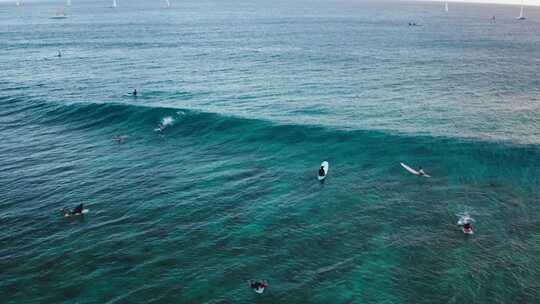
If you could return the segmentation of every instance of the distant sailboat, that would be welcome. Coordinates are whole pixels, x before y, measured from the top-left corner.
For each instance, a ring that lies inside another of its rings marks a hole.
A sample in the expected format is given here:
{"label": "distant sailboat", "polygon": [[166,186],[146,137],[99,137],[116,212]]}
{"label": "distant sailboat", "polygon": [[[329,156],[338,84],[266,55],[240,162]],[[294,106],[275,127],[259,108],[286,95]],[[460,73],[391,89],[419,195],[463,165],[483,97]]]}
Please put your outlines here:
{"label": "distant sailboat", "polygon": [[445,2],[445,12],[449,12],[449,9],[448,2]]}
{"label": "distant sailboat", "polygon": [[166,4],[168,8],[172,6],[171,5],[170,0],[166,0]]}
{"label": "distant sailboat", "polygon": [[63,11],[59,11],[52,17],[50,18],[53,19],[66,19],[67,17],[66,13]]}
{"label": "distant sailboat", "polygon": [[522,1],[521,8],[519,17],[516,18],[519,20],[523,20],[527,19],[524,15],[524,7],[523,0]]}
{"label": "distant sailboat", "polygon": [[117,7],[117,1],[115,0],[113,0],[113,4],[112,7],[115,8]]}

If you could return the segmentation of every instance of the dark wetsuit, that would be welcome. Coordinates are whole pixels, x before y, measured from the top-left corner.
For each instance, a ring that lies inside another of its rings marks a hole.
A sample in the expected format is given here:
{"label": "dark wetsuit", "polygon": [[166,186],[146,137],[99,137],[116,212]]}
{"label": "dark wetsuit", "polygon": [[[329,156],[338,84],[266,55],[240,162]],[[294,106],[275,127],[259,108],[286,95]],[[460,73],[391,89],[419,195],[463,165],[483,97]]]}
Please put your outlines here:
{"label": "dark wetsuit", "polygon": [[325,171],[323,167],[322,166],[319,170],[319,176],[325,176]]}
{"label": "dark wetsuit", "polygon": [[74,210],[70,213],[73,215],[80,214],[82,214],[82,212],[84,208],[83,204],[79,204],[81,205],[76,206]]}
{"label": "dark wetsuit", "polygon": [[264,283],[256,281],[257,282],[252,282],[250,285],[252,289],[256,289],[265,288],[267,285]]}

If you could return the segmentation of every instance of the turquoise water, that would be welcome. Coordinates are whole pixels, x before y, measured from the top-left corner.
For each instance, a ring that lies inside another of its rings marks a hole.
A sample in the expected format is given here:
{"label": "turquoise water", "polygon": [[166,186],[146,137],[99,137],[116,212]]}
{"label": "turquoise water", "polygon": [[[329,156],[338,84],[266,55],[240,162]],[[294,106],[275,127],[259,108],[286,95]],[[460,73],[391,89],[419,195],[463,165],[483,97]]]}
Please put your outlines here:
{"label": "turquoise water", "polygon": [[[304,0],[297,2],[234,1],[230,2],[182,1],[165,10],[160,3],[121,2],[119,9],[106,8],[107,3],[75,2],[64,21],[48,19],[61,7],[56,3],[29,3],[18,8],[11,3],[0,4],[0,68],[0,270],[0,297],[3,303],[532,303],[540,302],[540,56],[540,9],[528,8],[525,23],[514,20],[520,10],[510,6],[451,5],[448,16],[437,3],[329,2]],[[57,210],[84,202],[91,211],[82,219],[65,220]],[[464,211],[476,219],[474,236],[465,237],[455,224]],[[423,179],[405,173],[398,162],[424,167],[434,178]],[[270,286],[262,296],[246,287],[246,279],[268,279]],[[329,177],[322,184],[315,177],[322,160],[330,161]],[[173,121],[160,133],[153,131],[163,120]],[[111,139],[118,134],[130,136],[121,145]],[[127,95],[134,87],[141,92],[137,98]],[[410,20],[423,26],[408,27]],[[62,58],[53,57],[62,49]]]}

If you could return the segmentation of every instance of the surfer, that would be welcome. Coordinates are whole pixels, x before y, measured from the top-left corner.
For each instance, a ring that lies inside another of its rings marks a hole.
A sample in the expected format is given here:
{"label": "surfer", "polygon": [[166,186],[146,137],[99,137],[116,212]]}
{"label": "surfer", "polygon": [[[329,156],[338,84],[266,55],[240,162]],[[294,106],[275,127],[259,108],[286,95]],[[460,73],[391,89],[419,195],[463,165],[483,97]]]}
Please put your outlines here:
{"label": "surfer", "polygon": [[69,217],[83,214],[84,207],[85,206],[81,203],[72,210],[65,208],[62,210],[64,213],[64,217]]}
{"label": "surfer", "polygon": [[463,228],[463,232],[467,234],[471,234],[472,232],[472,227],[470,222],[466,222],[465,224],[464,222]]}
{"label": "surfer", "polygon": [[136,89],[135,88],[132,94],[133,96],[137,96],[138,93]]}
{"label": "surfer", "polygon": [[61,58],[59,57],[62,57],[62,54],[60,50],[59,49],[57,56],[57,57]]}
{"label": "surfer", "polygon": [[252,288],[255,292],[259,293],[262,293],[267,286],[268,288],[268,285],[266,281],[251,281],[250,284],[250,288]]}
{"label": "surfer", "polygon": [[426,174],[422,167],[420,165],[418,169],[417,172],[418,170],[418,175],[421,176],[427,175]]}
{"label": "surfer", "polygon": [[114,137],[113,136],[113,140],[117,141],[119,143],[123,143],[124,141],[127,137],[128,136],[122,135],[118,135]]}
{"label": "surfer", "polygon": [[321,166],[318,172],[319,176],[324,177],[326,173],[324,167],[325,166]]}

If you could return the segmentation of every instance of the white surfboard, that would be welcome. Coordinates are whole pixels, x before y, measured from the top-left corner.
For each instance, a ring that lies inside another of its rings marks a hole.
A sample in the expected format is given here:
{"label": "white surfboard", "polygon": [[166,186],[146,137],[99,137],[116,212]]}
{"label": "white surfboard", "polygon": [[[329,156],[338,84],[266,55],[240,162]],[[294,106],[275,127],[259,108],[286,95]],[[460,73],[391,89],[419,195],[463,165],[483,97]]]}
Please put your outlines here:
{"label": "white surfboard", "polygon": [[[74,214],[64,213],[64,217],[66,218],[75,217],[81,215],[83,215],[89,212],[89,209],[83,209],[81,212],[81,214]],[[65,213],[65,210],[61,210],[64,211]]]}
{"label": "white surfboard", "polygon": [[323,161],[320,166],[324,168],[325,174],[324,176],[321,176],[317,174],[318,178],[319,181],[324,180],[328,174],[329,168],[329,163],[327,161]]}
{"label": "white surfboard", "polygon": [[255,289],[254,290],[255,292],[259,294],[262,294],[264,292],[265,288],[263,287]]}
{"label": "white surfboard", "polygon": [[418,171],[413,169],[407,165],[403,163],[400,163],[401,166],[409,172],[413,174],[418,176],[431,177],[431,176],[427,174],[423,174],[423,175],[419,172]]}

